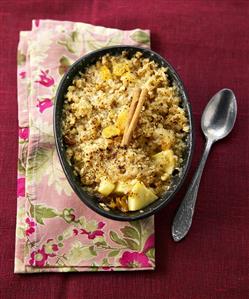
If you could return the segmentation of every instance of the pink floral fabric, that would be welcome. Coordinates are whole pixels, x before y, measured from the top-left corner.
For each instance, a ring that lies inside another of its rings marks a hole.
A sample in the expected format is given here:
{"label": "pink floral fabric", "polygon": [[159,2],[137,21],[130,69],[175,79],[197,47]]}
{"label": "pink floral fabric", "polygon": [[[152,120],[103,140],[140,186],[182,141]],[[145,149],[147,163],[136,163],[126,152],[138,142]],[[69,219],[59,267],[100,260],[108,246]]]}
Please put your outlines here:
{"label": "pink floral fabric", "polygon": [[88,52],[102,47],[120,44],[138,45],[146,47],[150,45],[149,31],[139,29],[128,31],[107,28],[81,23],[66,22],[47,20],[34,20],[31,31],[21,32],[18,48],[18,71],[17,75],[18,89],[19,147],[17,189],[17,212],[15,266],[15,273],[40,272],[99,271],[155,269],[154,222],[153,216],[141,221],[129,222],[119,222],[106,219],[95,213],[86,207],[73,192],[65,177],[58,159],[54,143],[52,124],[53,112],[53,104],[56,90],[62,76],[71,64],[77,59]]}

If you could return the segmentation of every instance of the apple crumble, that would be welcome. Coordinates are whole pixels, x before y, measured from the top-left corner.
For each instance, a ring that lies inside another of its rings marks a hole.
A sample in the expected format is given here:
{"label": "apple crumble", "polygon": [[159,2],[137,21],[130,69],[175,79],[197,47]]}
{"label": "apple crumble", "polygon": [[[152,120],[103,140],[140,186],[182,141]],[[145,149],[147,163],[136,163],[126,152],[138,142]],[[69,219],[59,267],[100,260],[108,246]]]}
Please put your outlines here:
{"label": "apple crumble", "polygon": [[124,212],[142,209],[162,195],[170,185],[173,172],[179,170],[183,161],[182,157],[186,146],[186,137],[189,131],[189,123],[185,111],[181,106],[181,99],[178,94],[178,88],[168,80],[166,68],[158,66],[155,62],[142,56],[142,53],[138,52],[131,57],[124,52],[117,56],[106,55],[75,77],[65,96],[62,121],[62,129],[67,158],[74,170],[75,175],[79,176],[83,189],[97,196],[107,207],[120,210]]}

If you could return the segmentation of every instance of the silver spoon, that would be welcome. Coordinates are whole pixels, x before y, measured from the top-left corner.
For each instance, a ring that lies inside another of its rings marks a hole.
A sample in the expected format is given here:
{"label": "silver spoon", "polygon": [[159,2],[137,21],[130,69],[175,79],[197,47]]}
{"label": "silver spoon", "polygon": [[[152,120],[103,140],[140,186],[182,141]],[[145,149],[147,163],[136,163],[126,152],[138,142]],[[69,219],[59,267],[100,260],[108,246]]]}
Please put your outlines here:
{"label": "silver spoon", "polygon": [[201,124],[202,130],[206,138],[206,143],[204,152],[201,160],[187,192],[174,218],[172,228],[172,234],[174,241],[178,242],[179,241],[186,236],[191,226],[199,186],[203,170],[210,150],[213,143],[227,136],[231,131],[235,123],[237,112],[237,104],[235,96],[232,90],[228,89],[223,89],[214,95],[207,105],[202,115]]}

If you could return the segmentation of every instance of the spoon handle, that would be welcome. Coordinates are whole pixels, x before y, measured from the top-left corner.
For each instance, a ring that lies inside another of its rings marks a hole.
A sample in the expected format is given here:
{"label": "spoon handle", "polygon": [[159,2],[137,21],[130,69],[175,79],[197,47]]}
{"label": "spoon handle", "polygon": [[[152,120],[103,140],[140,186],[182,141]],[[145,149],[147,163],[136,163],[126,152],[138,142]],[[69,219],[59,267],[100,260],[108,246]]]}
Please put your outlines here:
{"label": "spoon handle", "polygon": [[213,141],[207,139],[204,151],[200,162],[191,183],[185,196],[180,205],[173,221],[172,230],[172,234],[173,240],[177,242],[186,236],[191,226],[192,222],[197,195],[202,174],[208,155],[213,142]]}

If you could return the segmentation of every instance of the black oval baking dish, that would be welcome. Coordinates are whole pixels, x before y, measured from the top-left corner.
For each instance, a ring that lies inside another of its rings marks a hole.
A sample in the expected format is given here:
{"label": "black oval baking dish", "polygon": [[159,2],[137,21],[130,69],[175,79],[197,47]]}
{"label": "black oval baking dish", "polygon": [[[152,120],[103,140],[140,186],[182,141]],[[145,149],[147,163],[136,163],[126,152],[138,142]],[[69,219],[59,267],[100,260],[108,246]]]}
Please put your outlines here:
{"label": "black oval baking dish", "polygon": [[[169,203],[181,186],[186,176],[190,164],[193,151],[193,123],[191,107],[183,84],[179,76],[169,62],[158,54],[148,49],[130,46],[112,46],[114,47],[103,48],[90,53],[77,60],[68,70],[61,80],[57,90],[54,109],[54,117],[53,121],[55,141],[57,150],[62,167],[69,182],[75,192],[83,203],[96,212],[105,217],[121,221],[130,221],[140,219],[156,213]],[[184,160],[180,172],[172,177],[172,182],[169,189],[163,195],[163,196],[148,206],[141,210],[133,212],[123,212],[116,210],[107,210],[101,206],[99,200],[94,196],[84,191],[78,177],[74,175],[72,167],[67,160],[65,153],[65,146],[63,140],[61,126],[61,122],[64,99],[68,89],[76,75],[85,70],[89,65],[93,64],[101,57],[108,53],[111,55],[120,55],[123,51],[127,51],[129,56],[133,56],[138,51],[142,52],[143,56],[155,61],[160,66],[167,67],[168,78],[178,87],[179,95],[182,100],[182,106],[185,110],[188,116],[190,129],[188,136],[186,139],[187,147],[183,159]]]}

